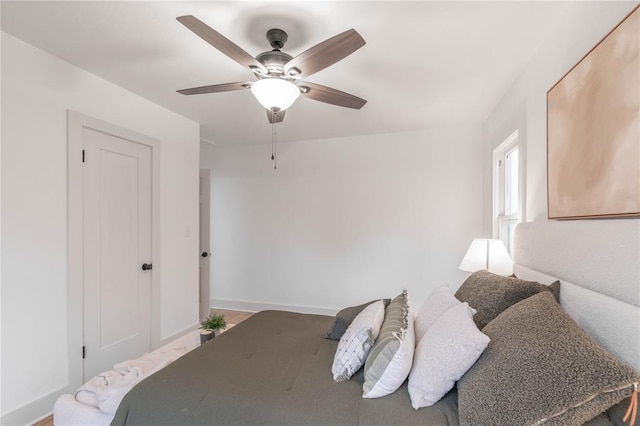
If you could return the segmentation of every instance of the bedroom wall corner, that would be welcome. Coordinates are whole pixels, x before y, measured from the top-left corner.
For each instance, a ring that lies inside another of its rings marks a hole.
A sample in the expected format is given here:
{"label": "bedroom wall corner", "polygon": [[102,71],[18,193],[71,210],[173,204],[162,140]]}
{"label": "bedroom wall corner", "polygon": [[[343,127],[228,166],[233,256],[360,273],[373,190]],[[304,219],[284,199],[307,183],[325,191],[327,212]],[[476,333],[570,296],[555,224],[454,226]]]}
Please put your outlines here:
{"label": "bedroom wall corner", "polygon": [[44,52],[6,33],[2,33],[1,104],[2,133],[1,182],[1,214],[3,225],[1,255],[1,316],[1,425],[29,424],[53,410],[53,402],[61,393],[74,391],[81,384],[70,381],[70,370],[79,366],[70,364],[68,303],[79,303],[67,300],[67,111],[72,110],[157,139],[161,145],[160,172],[160,258],[152,260],[158,267],[162,297],[160,303],[159,340],[196,327],[198,318],[198,196],[199,128],[198,124]]}
{"label": "bedroom wall corner", "polygon": [[269,145],[203,147],[203,166],[211,169],[212,254],[211,295],[214,307],[251,310],[269,308],[325,314],[378,297],[394,297],[404,288],[408,288],[413,306],[418,307],[432,288],[446,284],[456,289],[467,275],[458,270],[458,265],[472,239],[480,235],[482,228],[482,166],[479,160],[482,152],[482,126],[463,125],[434,128],[413,132],[278,143],[278,168],[274,171]]}
{"label": "bedroom wall corner", "polygon": [[515,130],[519,130],[520,139],[525,149],[525,216],[527,221],[547,220],[546,115],[546,92],[588,52],[597,43],[636,6],[638,2],[620,1],[595,1],[589,2],[573,3],[564,15],[555,19],[555,27],[530,60],[528,64],[509,89],[484,123],[483,159],[484,167],[483,197],[484,201],[483,227],[485,234],[491,235],[492,227],[492,177],[491,172],[493,150]]}

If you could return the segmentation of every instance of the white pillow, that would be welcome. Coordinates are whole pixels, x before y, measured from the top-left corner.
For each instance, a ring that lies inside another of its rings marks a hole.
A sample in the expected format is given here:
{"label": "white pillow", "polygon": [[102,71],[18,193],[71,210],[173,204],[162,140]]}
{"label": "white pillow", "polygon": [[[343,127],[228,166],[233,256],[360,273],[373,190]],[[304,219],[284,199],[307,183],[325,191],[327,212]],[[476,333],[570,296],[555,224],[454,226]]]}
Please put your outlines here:
{"label": "white pillow", "polygon": [[428,297],[423,303],[415,319],[415,338],[416,344],[419,344],[420,340],[424,335],[429,327],[435,323],[435,321],[451,308],[461,303],[452,293],[448,287],[444,286],[432,290]]}
{"label": "white pillow", "polygon": [[466,302],[454,306],[445,313],[428,329],[416,348],[413,366],[409,376],[408,389],[413,408],[417,409],[433,405],[442,398],[478,359],[490,341],[489,337],[479,331],[473,320],[473,311]]}
{"label": "white pillow", "polygon": [[332,367],[333,379],[338,382],[349,380],[353,374],[361,368],[364,363],[369,352],[379,333],[384,318],[385,310],[383,301],[380,300],[371,304],[358,314],[342,336],[338,344]]}

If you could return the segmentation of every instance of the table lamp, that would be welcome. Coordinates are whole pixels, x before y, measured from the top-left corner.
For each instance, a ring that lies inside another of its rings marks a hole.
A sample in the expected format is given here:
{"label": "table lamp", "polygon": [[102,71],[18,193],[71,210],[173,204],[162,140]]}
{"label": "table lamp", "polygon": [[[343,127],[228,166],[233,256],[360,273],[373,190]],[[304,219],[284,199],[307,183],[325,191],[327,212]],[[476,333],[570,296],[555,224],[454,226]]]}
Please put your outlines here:
{"label": "table lamp", "polygon": [[511,275],[513,270],[513,263],[502,240],[492,239],[478,239],[473,240],[463,259],[459,266],[460,270],[472,272],[480,270],[485,270],[500,275]]}

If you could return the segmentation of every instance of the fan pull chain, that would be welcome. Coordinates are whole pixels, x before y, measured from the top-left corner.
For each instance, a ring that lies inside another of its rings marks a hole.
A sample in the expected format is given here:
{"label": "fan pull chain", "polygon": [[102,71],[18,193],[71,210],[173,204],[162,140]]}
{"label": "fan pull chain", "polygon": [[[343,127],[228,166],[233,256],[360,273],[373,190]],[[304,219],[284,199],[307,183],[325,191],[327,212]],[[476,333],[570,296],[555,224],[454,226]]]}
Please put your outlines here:
{"label": "fan pull chain", "polygon": [[[272,162],[275,158],[274,153],[274,142],[275,136],[274,138],[275,128],[275,117],[273,117],[272,126],[272,142],[271,146],[272,150],[271,158]],[[271,113],[275,115],[273,112]]]}
{"label": "fan pull chain", "polygon": [[271,160],[274,161],[274,170],[277,169],[276,163],[277,165],[276,154],[277,156],[276,147],[276,126],[275,122],[273,123],[272,124],[272,153]]}
{"label": "fan pull chain", "polygon": [[274,170],[278,169],[277,168],[277,127],[275,122],[274,124]]}
{"label": "fan pull chain", "polygon": [[276,126],[277,118],[277,113],[280,111],[271,110],[270,112],[271,114],[270,119],[271,117],[272,131],[272,151],[271,160],[274,161],[274,170],[278,169],[277,168],[277,162],[276,158],[277,154],[276,150],[277,130]]}

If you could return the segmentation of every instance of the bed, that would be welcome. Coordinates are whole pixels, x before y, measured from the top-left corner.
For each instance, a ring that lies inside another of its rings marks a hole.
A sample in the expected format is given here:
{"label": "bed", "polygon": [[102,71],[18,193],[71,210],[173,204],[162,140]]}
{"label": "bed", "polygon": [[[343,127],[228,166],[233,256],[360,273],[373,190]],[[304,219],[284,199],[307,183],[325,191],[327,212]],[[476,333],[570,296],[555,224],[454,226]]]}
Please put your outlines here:
{"label": "bed", "polygon": [[336,341],[323,338],[333,317],[277,311],[262,311],[221,336],[193,351],[166,368],[137,385],[123,400],[112,424],[175,424],[191,425],[204,424],[245,425],[256,424],[289,425],[346,424],[378,425],[401,424],[457,424],[455,392],[427,411],[411,409],[406,385],[388,397],[372,400],[362,399],[363,373],[361,369],[350,381],[334,384],[331,374],[331,365],[337,345]]}
{"label": "bed", "polygon": [[[323,338],[333,317],[264,310],[213,341],[198,348],[139,383],[123,398],[111,425],[213,424],[226,425],[272,424],[276,425],[335,424],[402,424],[455,425],[459,423],[458,394],[455,388],[433,406],[416,410],[411,407],[406,382],[394,394],[376,399],[362,399],[363,374],[362,369],[346,382],[334,383],[331,376],[331,365],[338,342]],[[640,220],[609,220],[605,221],[538,222],[521,224],[516,228],[514,273],[520,278],[532,280],[548,285],[557,279],[561,280],[560,305],[595,340],[636,372],[640,372]],[[619,424],[626,401],[588,422],[589,426]]]}

